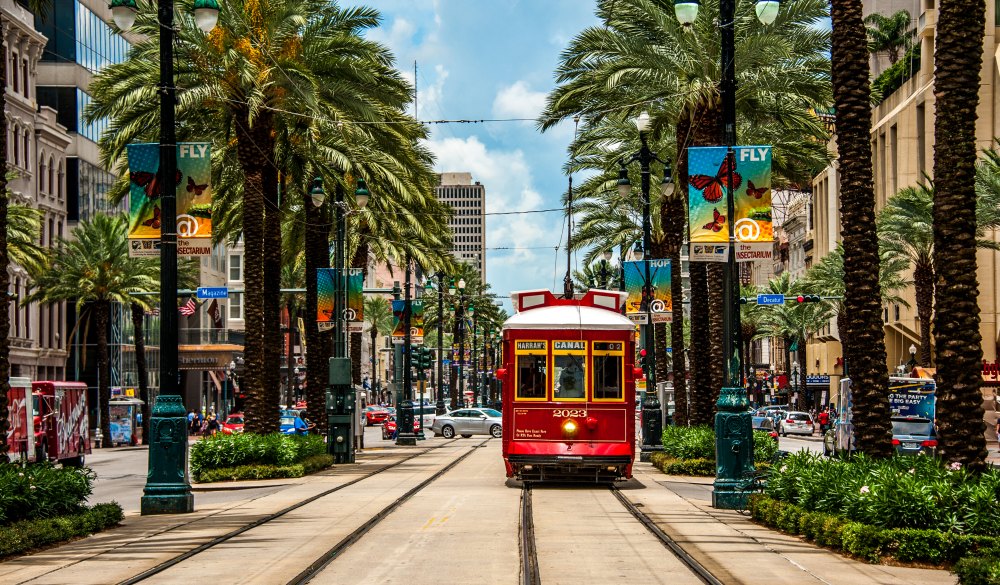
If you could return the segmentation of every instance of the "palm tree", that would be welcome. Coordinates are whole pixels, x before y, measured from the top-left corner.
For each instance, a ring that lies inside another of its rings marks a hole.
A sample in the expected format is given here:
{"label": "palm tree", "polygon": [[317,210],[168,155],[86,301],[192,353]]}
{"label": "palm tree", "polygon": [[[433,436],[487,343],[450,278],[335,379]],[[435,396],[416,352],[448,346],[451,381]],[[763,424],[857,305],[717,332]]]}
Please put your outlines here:
{"label": "palm tree", "polygon": [[901,52],[908,50],[913,40],[915,30],[911,25],[911,14],[906,10],[900,10],[888,17],[878,13],[873,13],[864,18],[864,22],[867,26],[868,50],[871,54],[885,53],[892,65],[898,61]]}
{"label": "palm tree", "polygon": [[[584,29],[563,53],[557,73],[558,86],[550,95],[539,125],[544,130],[567,118],[579,115],[586,122],[581,138],[587,141],[590,127],[605,123],[618,124],[646,108],[652,116],[651,144],[660,145],[665,137],[674,137],[673,157],[677,189],[658,210],[664,233],[661,246],[652,253],[679,262],[679,251],[685,235],[684,207],[687,183],[686,148],[691,144],[710,145],[722,143],[721,129],[715,123],[721,115],[718,87],[719,78],[718,3],[706,1],[693,27],[683,28],[674,17],[672,2],[638,0],[601,0],[596,10],[603,26]],[[829,35],[813,25],[826,14],[826,1],[802,0],[791,10],[781,12],[777,25],[765,28],[752,21],[750,3],[738,3],[736,55],[739,65],[737,104],[741,129],[767,129],[775,139],[757,143],[784,145],[792,137],[803,146],[775,156],[778,163],[799,171],[800,180],[808,180],[807,171],[824,158],[821,140],[807,146],[804,134],[822,138],[826,133],[808,112],[809,105],[829,102],[827,47]],[[709,290],[706,267],[692,263],[692,396],[703,396],[690,409],[696,418],[704,408],[714,409],[713,370],[707,340],[721,341],[721,331],[714,331],[709,325],[707,297]],[[607,170],[626,148],[618,148],[624,141],[597,139],[595,150],[606,150],[607,156],[594,156],[592,167]],[[684,379],[682,327],[673,328],[675,383]],[[681,289],[678,270],[672,287],[679,300]],[[721,347],[718,356],[715,379],[721,379]],[[808,156],[796,161],[797,151]]]}
{"label": "palm tree", "polygon": [[592,288],[608,290],[617,290],[620,279],[620,271],[618,267],[614,266],[607,260],[601,259],[598,263],[588,264],[581,270],[574,270],[573,277],[576,289],[585,292]]}
{"label": "palm tree", "polygon": [[[928,368],[931,364],[931,329],[934,295],[935,271],[933,262],[934,248],[934,230],[933,209],[935,190],[934,183],[926,176],[923,183],[905,188],[889,199],[877,219],[878,231],[882,253],[894,256],[912,265],[918,317],[920,321],[919,364]],[[990,160],[1000,162],[995,151],[987,151],[987,156],[977,168],[976,193],[976,217],[977,221],[975,244],[980,249],[1000,250],[1000,243],[985,237],[985,232],[1000,227],[1000,191],[988,189],[990,171],[998,169]]]}
{"label": "palm tree", "polygon": [[934,226],[934,265],[936,273],[934,331],[937,349],[936,356],[938,392],[937,412],[938,434],[943,458],[977,472],[986,469],[985,423],[983,417],[980,368],[982,356],[977,276],[976,241],[979,228],[977,224],[975,180],[977,107],[985,25],[985,0],[942,0],[939,5],[935,55],[935,84],[936,108],[934,161],[935,193],[933,210]]}
{"label": "palm tree", "polygon": [[[132,294],[139,291],[155,290],[159,283],[159,270],[156,262],[148,259],[130,258],[128,254],[127,221],[123,216],[110,216],[99,214],[89,221],[83,221],[71,231],[71,240],[60,242],[53,255],[50,269],[36,280],[36,289],[26,298],[31,302],[36,301],[46,303],[75,300],[81,321],[89,319],[92,314],[98,337],[98,393],[101,430],[105,437],[110,437],[110,365],[108,357],[108,328],[112,303],[135,304],[146,310],[151,308],[148,297]],[[176,307],[166,307],[162,310],[176,310]]]}
{"label": "palm tree", "polygon": [[379,296],[370,296],[364,298],[364,320],[369,324],[370,342],[370,350],[373,365],[372,372],[372,384],[373,390],[380,389],[378,369],[375,365],[378,352],[377,339],[379,335],[388,335],[392,333],[393,315],[391,305],[385,297]]}
{"label": "palm tree", "polygon": [[[9,316],[10,296],[0,293],[0,458],[5,458],[8,450],[7,435],[9,428],[9,418],[7,394],[9,390],[10,365],[9,360],[9,340],[10,320]],[[0,291],[8,291],[10,287],[8,241],[9,201],[7,196],[0,196]],[[0,160],[0,194],[7,194],[7,176],[8,128],[6,116],[0,116]],[[7,67],[0,67],[0,112],[6,112]],[[45,18],[49,4],[48,0],[28,0],[28,8],[34,13]],[[0,13],[0,28],[6,28],[3,24],[3,17]]]}
{"label": "palm tree", "polygon": [[844,357],[849,365],[852,385],[855,444],[860,451],[876,457],[889,457],[892,453],[888,398],[888,377],[878,284],[879,265],[878,238],[873,228],[875,221],[873,179],[870,138],[871,111],[868,55],[861,0],[832,0],[831,11],[833,30],[831,57],[833,87],[841,173],[841,205],[845,276],[844,308],[846,317],[841,337],[844,342]]}
{"label": "palm tree", "polygon": [[[293,349],[294,332],[296,328],[296,319],[299,314],[303,295],[299,293],[282,293],[281,298],[288,317],[288,342],[286,348],[286,391],[289,397],[289,403],[294,404],[297,397],[293,394],[293,389],[297,384],[297,377]],[[280,286],[287,289],[302,288],[305,281],[305,258],[304,253],[300,251],[291,258],[286,258],[281,267],[281,279]]]}
{"label": "palm tree", "polygon": [[[176,83],[181,97],[176,111],[182,140],[197,132],[200,139],[210,136],[216,144],[216,160],[231,162],[233,167],[218,169],[220,225],[242,230],[245,246],[245,300],[247,385],[247,430],[262,432],[277,431],[278,386],[267,383],[276,374],[278,354],[269,348],[267,328],[277,328],[277,294],[280,244],[275,226],[282,212],[277,204],[278,173],[294,154],[312,153],[289,181],[304,190],[312,176],[334,177],[343,172],[345,163],[315,138],[322,131],[336,132],[336,120],[375,122],[385,119],[387,108],[402,109],[412,90],[392,66],[392,57],[382,45],[364,39],[361,32],[378,24],[379,12],[365,7],[346,9],[318,0],[275,0],[267,3],[233,1],[223,5],[218,26],[210,36],[199,32],[190,16],[178,14]],[[155,14],[143,12],[136,24],[136,35],[150,40],[135,44],[127,62],[105,68],[90,86],[96,100],[87,115],[92,119],[111,118],[111,128],[101,141],[103,159],[112,165],[121,163],[125,144],[149,135],[149,128],[157,127],[158,113],[153,100],[158,72]],[[315,393],[323,384],[321,378],[308,384]],[[358,124],[375,132],[381,124]],[[268,304],[264,302],[269,293],[276,298]]]}

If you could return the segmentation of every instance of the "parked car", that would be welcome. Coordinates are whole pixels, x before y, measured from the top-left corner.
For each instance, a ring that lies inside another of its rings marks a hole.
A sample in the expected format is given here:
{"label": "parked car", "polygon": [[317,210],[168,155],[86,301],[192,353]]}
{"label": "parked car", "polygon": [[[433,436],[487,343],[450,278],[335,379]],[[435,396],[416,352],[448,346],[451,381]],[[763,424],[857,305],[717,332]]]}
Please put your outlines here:
{"label": "parked car", "polygon": [[383,424],[390,414],[388,410],[382,407],[373,405],[366,407],[364,411],[365,419],[365,424],[369,426]]}
{"label": "parked car", "polygon": [[436,417],[431,428],[435,435],[439,435],[449,439],[457,435],[468,438],[475,434],[485,434],[499,439],[502,435],[502,414],[494,409],[484,408],[468,408],[454,411]]}
{"label": "parked car", "polygon": [[812,435],[815,430],[813,422],[810,415],[804,412],[790,411],[785,413],[783,418],[778,421],[778,433],[783,436],[790,434],[797,434]]}
{"label": "parked car", "polygon": [[752,419],[752,429],[767,432],[776,441],[778,437],[778,433],[775,430],[773,420],[766,416],[754,416]]}
{"label": "parked car", "polygon": [[920,454],[935,455],[937,443],[933,422],[929,418],[913,417],[893,417],[891,421],[892,427],[892,443],[899,454],[914,455]]}
{"label": "parked car", "polygon": [[[390,415],[382,424],[382,440],[389,440],[395,438],[397,427],[397,422],[394,415]],[[420,422],[418,418],[414,418],[414,431],[416,432],[420,431]]]}
{"label": "parked car", "polygon": [[230,413],[222,426],[222,432],[225,434],[238,434],[244,432],[244,415],[241,413]]}

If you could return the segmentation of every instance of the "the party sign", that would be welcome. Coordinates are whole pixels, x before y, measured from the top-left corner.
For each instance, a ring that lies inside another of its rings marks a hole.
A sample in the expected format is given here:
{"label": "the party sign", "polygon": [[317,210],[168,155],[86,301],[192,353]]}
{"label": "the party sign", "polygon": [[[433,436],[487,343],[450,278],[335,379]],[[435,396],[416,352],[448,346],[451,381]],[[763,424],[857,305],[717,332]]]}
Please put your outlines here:
{"label": "the party sign", "polygon": [[[412,300],[410,303],[410,332],[411,338],[422,338],[424,334],[423,325],[424,325],[423,300]],[[405,328],[403,324],[405,320],[405,314],[406,300],[392,300],[393,316],[393,329],[392,336],[395,341],[399,341],[405,338]],[[411,339],[412,344],[416,342]]]}
{"label": "the party sign", "polygon": [[[211,156],[209,143],[179,143],[177,147],[177,167],[172,188],[176,189],[176,221],[178,241],[178,254],[182,256],[202,256],[211,254],[212,218]],[[130,256],[158,256],[161,233],[161,198],[163,187],[158,173],[159,165],[159,144],[153,143],[129,144],[127,148],[130,181],[129,192],[129,222]]]}
{"label": "the party sign", "polygon": [[749,244],[773,241],[771,206],[771,146],[736,146],[730,154],[728,147],[693,147],[688,149],[688,183],[690,234],[690,243],[728,244],[729,230],[726,194],[732,188],[735,214],[734,233],[736,241]]}
{"label": "the party sign", "polygon": [[[322,268],[317,270],[317,319],[319,330],[324,331],[336,327],[333,318],[335,301],[334,294],[337,287],[337,268]],[[363,275],[362,269],[352,268],[346,271],[347,304],[344,309],[344,319],[349,323],[363,321],[363,299],[362,295]]]}
{"label": "the party sign", "polygon": [[[652,297],[650,310],[654,315],[662,313],[672,313],[671,265],[670,260],[662,260],[649,260],[649,278]],[[626,314],[637,314],[641,313],[642,292],[646,279],[646,261],[631,261],[624,264],[625,285],[628,296],[626,300]]]}

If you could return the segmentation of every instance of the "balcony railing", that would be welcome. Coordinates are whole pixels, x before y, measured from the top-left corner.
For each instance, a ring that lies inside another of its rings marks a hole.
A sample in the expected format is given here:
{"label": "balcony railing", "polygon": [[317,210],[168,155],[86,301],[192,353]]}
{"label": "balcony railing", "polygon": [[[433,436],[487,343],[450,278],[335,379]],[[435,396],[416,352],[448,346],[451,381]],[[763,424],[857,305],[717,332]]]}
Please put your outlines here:
{"label": "balcony railing", "polygon": [[178,330],[178,343],[184,345],[199,345],[228,344],[243,345],[245,338],[243,331],[237,331],[220,328],[187,328]]}

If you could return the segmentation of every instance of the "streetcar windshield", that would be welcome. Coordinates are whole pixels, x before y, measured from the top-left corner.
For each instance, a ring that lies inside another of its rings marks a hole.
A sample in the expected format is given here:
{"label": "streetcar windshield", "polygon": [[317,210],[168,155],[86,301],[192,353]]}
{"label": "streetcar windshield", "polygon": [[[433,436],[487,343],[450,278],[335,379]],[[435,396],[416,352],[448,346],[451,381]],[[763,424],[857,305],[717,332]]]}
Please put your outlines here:
{"label": "streetcar windshield", "polygon": [[586,397],[585,355],[554,355],[554,400],[569,399],[581,399]]}
{"label": "streetcar windshield", "polygon": [[546,379],[547,355],[517,355],[517,399],[546,399]]}
{"label": "streetcar windshield", "polygon": [[623,395],[622,390],[622,356],[614,355],[595,355],[593,359],[594,367],[594,398],[600,400],[621,399]]}

